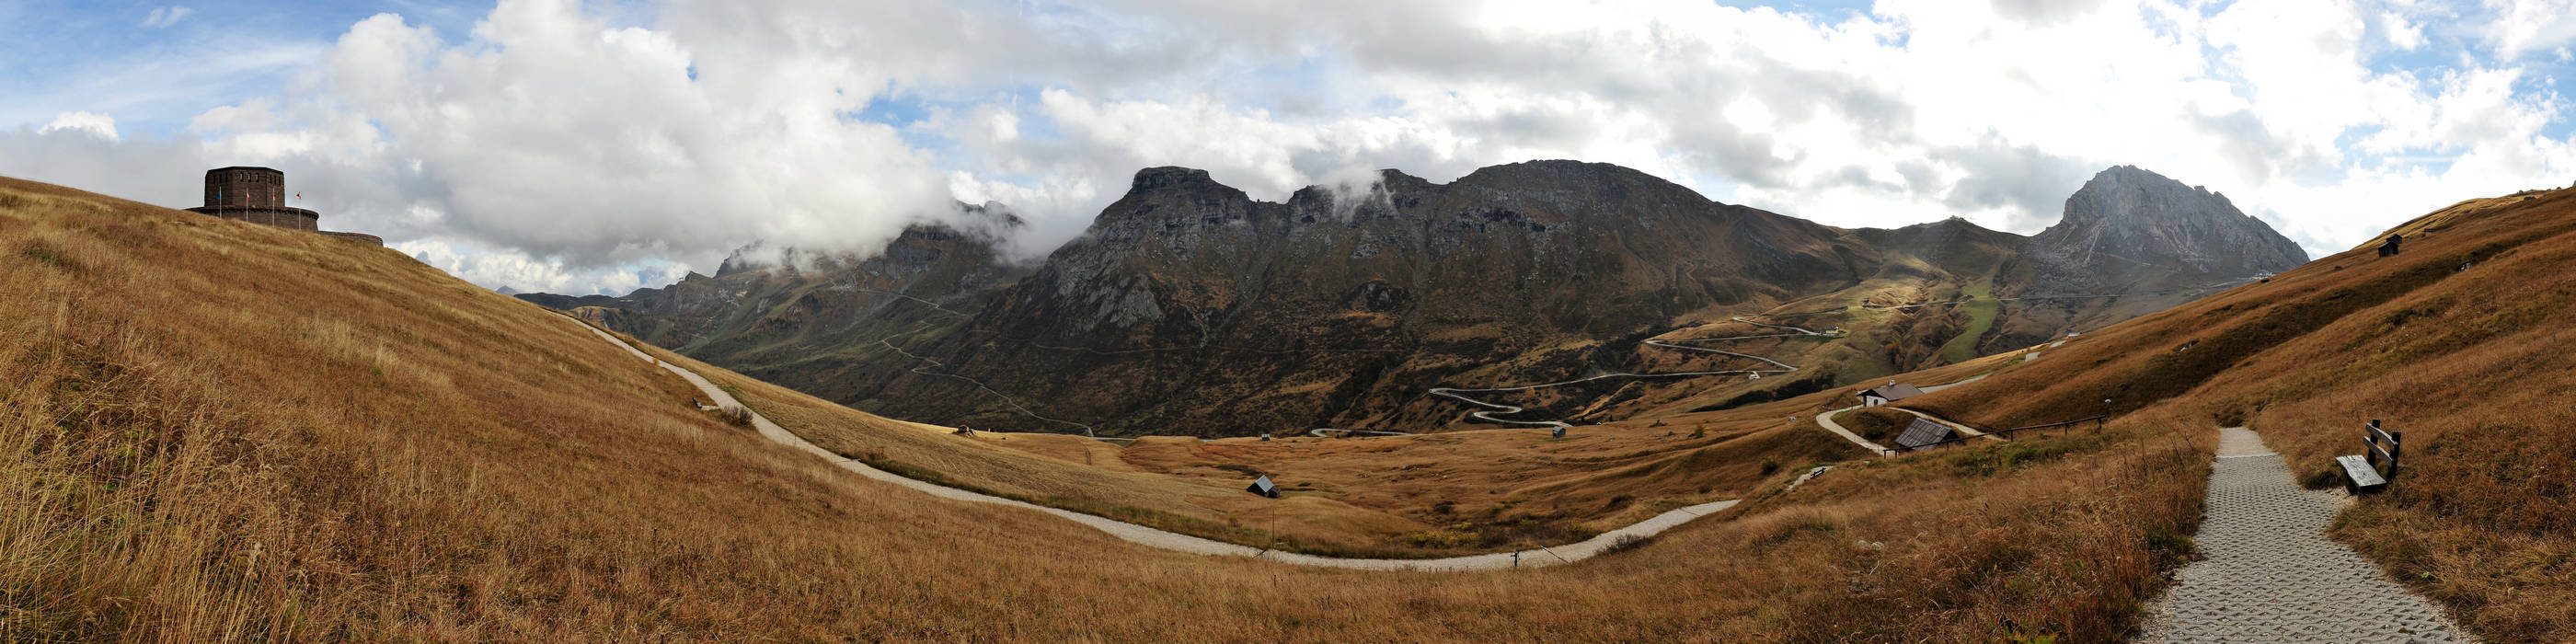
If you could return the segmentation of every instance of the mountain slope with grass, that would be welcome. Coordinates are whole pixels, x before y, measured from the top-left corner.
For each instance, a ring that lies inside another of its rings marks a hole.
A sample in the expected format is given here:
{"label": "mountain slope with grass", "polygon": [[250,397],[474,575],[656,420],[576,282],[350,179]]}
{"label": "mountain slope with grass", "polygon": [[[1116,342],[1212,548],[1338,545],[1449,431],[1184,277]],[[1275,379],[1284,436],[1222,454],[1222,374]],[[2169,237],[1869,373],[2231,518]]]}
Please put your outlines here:
{"label": "mountain slope with grass", "polygon": [[[2154,410],[2126,416],[2097,435],[1842,465],[1788,493],[1781,488],[1812,463],[1745,464],[1722,453],[1601,468],[1642,486],[1715,468],[1746,467],[1745,503],[1614,555],[1541,570],[1473,574],[1325,572],[1144,549],[1034,512],[951,503],[852,476],[698,409],[689,386],[546,310],[458,281],[388,249],[225,221],[40,184],[0,181],[0,370],[10,400],[0,414],[0,640],[765,639],[1453,640],[1990,640],[2039,635],[2098,641],[2123,633],[2177,552],[2169,535],[2188,531],[2207,441],[2171,429],[2209,422]],[[1825,404],[1830,391],[1758,409],[1702,413],[1710,439]],[[1024,483],[1094,475],[1059,445],[947,456],[979,463],[1050,451],[1066,469]],[[1601,452],[1690,430],[1643,425],[1594,437]],[[1515,460],[1594,466],[1568,456],[1521,452],[1476,465],[1507,477]],[[1200,456],[1139,446],[1155,468]],[[884,442],[933,431],[888,424]],[[1351,439],[1349,452],[1398,443]]]}
{"label": "mountain slope with grass", "polygon": [[2372,245],[2332,255],[2261,281],[2086,336],[1985,380],[1903,403],[1990,428],[2008,427],[2102,414],[2170,413],[2209,416],[2224,424],[2250,426],[2281,454],[2310,488],[2340,485],[2333,457],[2362,452],[2362,425],[2375,418],[2406,437],[2402,467],[2385,494],[2363,498],[2340,516],[2331,534],[2421,593],[2446,605],[2464,626],[2493,641],[2576,641],[2576,613],[2566,609],[2576,592],[2576,567],[2565,554],[2576,550],[2576,451],[2576,407],[2565,399],[2576,360],[2565,348],[2576,326],[2565,313],[2576,305],[2576,188],[2467,200],[2400,226],[2407,239],[2402,254],[2380,258]]}

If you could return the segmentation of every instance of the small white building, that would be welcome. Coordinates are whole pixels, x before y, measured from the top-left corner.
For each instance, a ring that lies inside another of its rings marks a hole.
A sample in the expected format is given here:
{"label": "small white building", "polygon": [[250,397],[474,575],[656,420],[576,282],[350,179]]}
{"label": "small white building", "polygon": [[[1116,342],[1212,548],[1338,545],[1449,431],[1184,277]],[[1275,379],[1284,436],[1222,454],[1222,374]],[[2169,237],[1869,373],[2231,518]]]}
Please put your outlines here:
{"label": "small white building", "polygon": [[1860,395],[1864,407],[1874,407],[1920,395],[1924,393],[1918,388],[1909,384],[1901,384],[1891,380],[1887,385],[1863,391]]}

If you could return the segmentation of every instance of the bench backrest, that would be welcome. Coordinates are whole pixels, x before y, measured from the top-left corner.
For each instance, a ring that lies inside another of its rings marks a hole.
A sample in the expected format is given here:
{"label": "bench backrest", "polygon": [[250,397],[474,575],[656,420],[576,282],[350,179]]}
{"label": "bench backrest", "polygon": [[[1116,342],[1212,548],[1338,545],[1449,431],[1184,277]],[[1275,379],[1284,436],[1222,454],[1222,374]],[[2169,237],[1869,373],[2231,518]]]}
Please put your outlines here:
{"label": "bench backrest", "polygon": [[2365,425],[2365,450],[2363,455],[2375,466],[2391,476],[2396,472],[2402,451],[2402,432],[2389,432],[2382,429],[2380,420],[2374,419]]}

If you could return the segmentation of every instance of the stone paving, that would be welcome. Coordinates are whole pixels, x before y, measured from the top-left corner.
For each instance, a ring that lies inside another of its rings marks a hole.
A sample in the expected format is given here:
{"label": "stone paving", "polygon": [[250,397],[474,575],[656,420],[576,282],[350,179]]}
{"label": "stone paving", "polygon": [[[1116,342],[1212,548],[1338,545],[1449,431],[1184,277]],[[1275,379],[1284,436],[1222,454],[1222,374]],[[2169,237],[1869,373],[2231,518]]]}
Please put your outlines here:
{"label": "stone paving", "polygon": [[2244,428],[2226,428],[2208,488],[2204,519],[2195,539],[2206,559],[2186,566],[2151,618],[2143,641],[2184,642],[2461,642],[2474,640],[2448,622],[2437,607],[2413,594],[2350,549],[2326,538],[2324,531],[2341,506],[2340,492],[2307,490],[2298,486],[2284,460],[2264,447],[2258,435]]}

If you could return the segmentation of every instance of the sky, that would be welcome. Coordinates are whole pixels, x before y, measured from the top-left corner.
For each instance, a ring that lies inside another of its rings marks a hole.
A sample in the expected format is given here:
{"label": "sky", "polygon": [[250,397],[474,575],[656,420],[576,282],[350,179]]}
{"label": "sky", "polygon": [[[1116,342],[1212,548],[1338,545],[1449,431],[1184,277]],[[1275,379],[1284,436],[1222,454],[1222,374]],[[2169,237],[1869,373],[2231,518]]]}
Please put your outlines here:
{"label": "sky", "polygon": [[870,252],[913,223],[965,222],[958,204],[1002,203],[1025,220],[1012,250],[1032,260],[1079,234],[1141,167],[1197,167],[1261,200],[1282,200],[1301,186],[1364,181],[1381,167],[1446,182],[1483,166],[1556,157],[1621,164],[1685,185],[1708,197],[1846,227],[1892,227],[1952,217],[2027,235],[2056,222],[2067,196],[2104,167],[2131,164],[2219,192],[2317,255],[2348,249],[2392,225],[2460,200],[2576,183],[2576,118],[2559,82],[2576,76],[2576,0],[2271,0],[2247,2],[2081,0],[1679,1],[1494,1],[898,0],[108,1],[0,1],[0,173],[175,207],[198,205],[203,170],[236,164],[278,167],[327,229],[378,233],[393,247],[484,287],[612,296],[706,272],[745,245]]}

